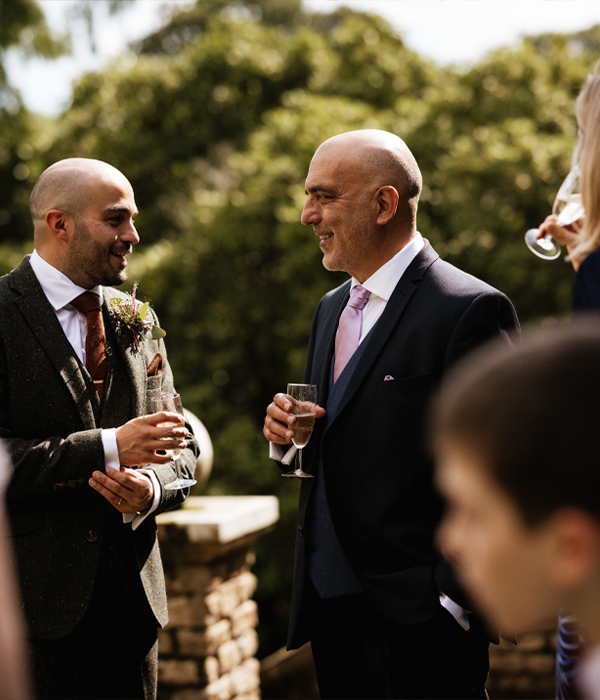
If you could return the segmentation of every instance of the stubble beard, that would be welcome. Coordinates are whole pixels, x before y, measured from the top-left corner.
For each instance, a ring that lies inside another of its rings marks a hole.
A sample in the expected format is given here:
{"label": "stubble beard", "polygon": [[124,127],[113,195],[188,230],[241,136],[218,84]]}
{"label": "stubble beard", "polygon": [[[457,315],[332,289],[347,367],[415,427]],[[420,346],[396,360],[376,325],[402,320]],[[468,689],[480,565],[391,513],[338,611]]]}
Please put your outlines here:
{"label": "stubble beard", "polygon": [[346,228],[343,238],[339,237],[335,243],[336,233],[333,233],[334,249],[330,254],[324,253],[322,261],[323,267],[329,271],[341,271],[351,274],[354,269],[361,265],[363,260],[370,257],[376,249],[378,242],[378,235],[373,229],[370,220],[365,216],[356,216]]}
{"label": "stubble beard", "polygon": [[108,286],[120,286],[127,278],[126,266],[116,269],[109,262],[110,251],[119,252],[117,246],[113,245],[108,250],[93,238],[88,227],[83,222],[75,220],[74,234],[69,251],[66,257],[66,275],[78,285],[89,289],[97,285]]}

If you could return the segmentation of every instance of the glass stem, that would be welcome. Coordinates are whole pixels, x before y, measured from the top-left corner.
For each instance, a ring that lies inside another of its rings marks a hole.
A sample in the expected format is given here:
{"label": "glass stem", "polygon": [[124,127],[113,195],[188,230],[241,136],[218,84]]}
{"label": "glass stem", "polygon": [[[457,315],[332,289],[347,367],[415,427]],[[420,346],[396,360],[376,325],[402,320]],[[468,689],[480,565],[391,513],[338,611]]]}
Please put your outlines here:
{"label": "glass stem", "polygon": [[178,456],[174,456],[174,459],[177,479],[180,480],[182,479],[182,475],[180,462],[179,459],[180,455],[176,455]]}
{"label": "glass stem", "polygon": [[298,448],[298,471],[302,472],[302,448]]}

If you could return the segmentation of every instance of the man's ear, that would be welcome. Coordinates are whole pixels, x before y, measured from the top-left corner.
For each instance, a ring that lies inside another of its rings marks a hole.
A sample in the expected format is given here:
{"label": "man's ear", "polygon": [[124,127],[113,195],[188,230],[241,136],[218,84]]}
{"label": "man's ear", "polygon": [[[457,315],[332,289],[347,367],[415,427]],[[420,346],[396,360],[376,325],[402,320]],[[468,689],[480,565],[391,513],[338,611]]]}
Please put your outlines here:
{"label": "man's ear", "polygon": [[65,211],[57,209],[52,209],[46,213],[45,219],[48,230],[58,239],[66,243],[68,240],[73,227],[72,224],[72,217]]}
{"label": "man's ear", "polygon": [[554,575],[555,581],[565,588],[572,589],[591,579],[600,569],[600,523],[585,511],[575,508],[563,508],[552,517],[552,526],[555,532],[556,564]]}
{"label": "man's ear", "polygon": [[399,195],[397,190],[391,186],[383,186],[375,193],[375,199],[377,206],[377,224],[382,225],[386,225],[392,220],[396,213],[399,200]]}

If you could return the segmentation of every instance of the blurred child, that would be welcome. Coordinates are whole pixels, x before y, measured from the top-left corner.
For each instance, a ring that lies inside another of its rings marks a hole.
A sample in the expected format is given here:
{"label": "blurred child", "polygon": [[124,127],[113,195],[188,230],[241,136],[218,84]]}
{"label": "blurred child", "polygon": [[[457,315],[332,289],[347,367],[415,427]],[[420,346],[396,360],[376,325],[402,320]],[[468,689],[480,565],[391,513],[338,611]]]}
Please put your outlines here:
{"label": "blurred child", "polygon": [[444,554],[453,560],[475,603],[493,625],[516,633],[555,627],[559,610],[576,615],[586,640],[586,651],[577,671],[577,682],[583,698],[600,699],[600,416],[600,322],[588,318],[568,326],[558,326],[531,334],[515,349],[494,344],[468,357],[446,381],[432,410],[431,439],[437,462],[437,482],[449,505],[438,534]]}

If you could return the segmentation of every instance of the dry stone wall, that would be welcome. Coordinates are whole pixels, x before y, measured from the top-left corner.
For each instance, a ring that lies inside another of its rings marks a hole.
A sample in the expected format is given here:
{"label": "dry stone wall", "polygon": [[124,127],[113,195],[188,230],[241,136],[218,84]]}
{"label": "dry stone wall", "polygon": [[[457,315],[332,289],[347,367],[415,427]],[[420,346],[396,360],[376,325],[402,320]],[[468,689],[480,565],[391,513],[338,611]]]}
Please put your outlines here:
{"label": "dry stone wall", "polygon": [[250,571],[255,557],[248,549],[255,538],[278,519],[277,499],[273,497],[197,497],[188,499],[188,508],[159,516],[159,533],[168,597],[169,623],[159,634],[158,700],[254,700],[260,698],[260,663],[255,657],[258,646],[257,626],[258,614],[256,602],[252,598],[257,582],[255,575]]}

